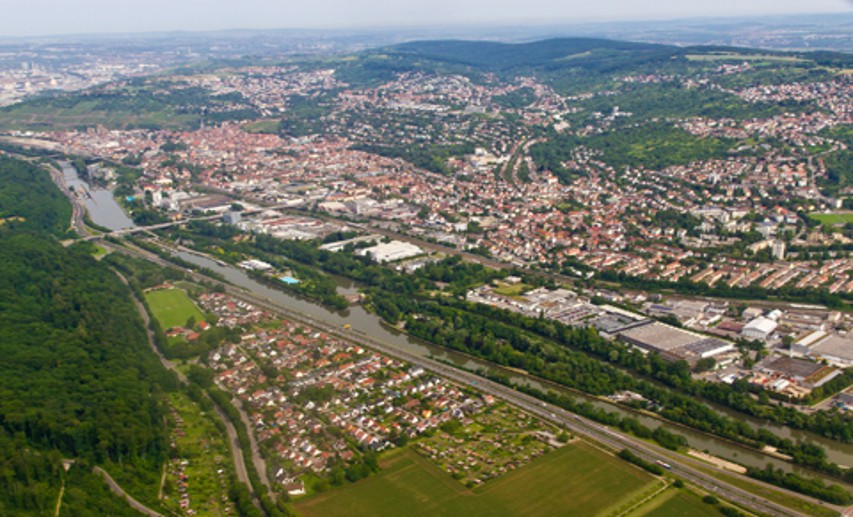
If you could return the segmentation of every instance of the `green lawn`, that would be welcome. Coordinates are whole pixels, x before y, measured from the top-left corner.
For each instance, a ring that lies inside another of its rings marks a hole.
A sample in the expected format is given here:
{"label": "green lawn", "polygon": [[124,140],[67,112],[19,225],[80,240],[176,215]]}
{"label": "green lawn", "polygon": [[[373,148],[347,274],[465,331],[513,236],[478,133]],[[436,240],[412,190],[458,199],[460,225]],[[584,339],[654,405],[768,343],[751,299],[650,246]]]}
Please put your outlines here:
{"label": "green lawn", "polygon": [[853,212],[845,212],[841,213],[813,213],[809,214],[810,218],[823,224],[832,225],[840,224],[842,225],[853,221]]}
{"label": "green lawn", "polygon": [[433,463],[410,450],[395,451],[383,460],[383,472],[354,484],[335,489],[296,503],[300,515],[329,517],[340,516],[354,517],[362,515],[451,516],[549,516],[563,514],[570,508],[573,515],[593,515],[613,506],[620,498],[631,499],[655,482],[652,477],[620,460],[582,443],[575,443],[541,457],[524,467],[470,491],[436,467]]}
{"label": "green lawn", "polygon": [[505,296],[518,296],[531,289],[531,286],[521,283],[516,284],[508,284],[497,287],[494,290],[495,293]]}
{"label": "green lawn", "polygon": [[205,318],[203,314],[189,297],[186,292],[180,289],[161,289],[163,290],[150,291],[145,294],[146,300],[154,315],[164,329],[179,326],[184,326],[189,318],[194,317],[197,321],[201,321]]}

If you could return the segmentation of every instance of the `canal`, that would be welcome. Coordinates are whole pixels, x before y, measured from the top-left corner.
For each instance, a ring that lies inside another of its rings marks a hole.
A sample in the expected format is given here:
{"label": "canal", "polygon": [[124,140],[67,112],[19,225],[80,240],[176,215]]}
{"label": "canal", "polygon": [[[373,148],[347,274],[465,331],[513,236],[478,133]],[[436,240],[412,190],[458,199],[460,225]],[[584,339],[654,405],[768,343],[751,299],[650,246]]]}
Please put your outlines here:
{"label": "canal", "polygon": [[83,199],[90,219],[97,225],[113,230],[119,230],[136,227],[118,203],[110,190],[91,186],[80,177],[76,169],[68,162],[60,162],[65,182],[74,195]]}
{"label": "canal", "polygon": [[[343,311],[334,311],[314,302],[258,282],[238,268],[220,264],[203,256],[187,252],[180,252],[176,255],[185,261],[208,268],[223,275],[229,282],[305,315],[342,327],[347,324],[355,332],[359,332],[423,357],[428,357],[470,370],[478,369],[507,376],[517,385],[526,385],[545,391],[561,392],[580,400],[584,400],[595,406],[617,414],[633,416],[652,429],[661,426],[686,438],[691,447],[748,466],[764,468],[768,463],[789,472],[798,472],[807,475],[816,475],[813,471],[802,469],[790,463],[728,441],[643,414],[631,411],[612,402],[596,398],[518,373],[504,369],[483,361],[417,340],[382,323],[380,319],[359,305],[354,305]],[[763,427],[783,437],[814,443],[826,449],[829,461],[844,465],[853,465],[853,445],[840,443],[803,431],[792,430],[780,425],[762,421],[715,406],[714,410],[747,422],[756,427]],[[337,278],[339,293],[350,294],[357,292],[356,287],[346,279]],[[844,484],[832,478],[826,478],[832,482]]]}

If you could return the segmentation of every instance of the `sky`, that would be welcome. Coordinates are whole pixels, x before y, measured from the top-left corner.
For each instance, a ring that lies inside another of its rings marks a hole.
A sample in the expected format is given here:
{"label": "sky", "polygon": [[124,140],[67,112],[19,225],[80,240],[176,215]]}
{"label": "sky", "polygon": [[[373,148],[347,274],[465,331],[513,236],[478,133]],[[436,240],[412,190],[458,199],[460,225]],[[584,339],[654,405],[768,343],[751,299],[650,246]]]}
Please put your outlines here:
{"label": "sky", "polygon": [[0,18],[0,36],[36,36],[60,34],[113,33],[165,31],[196,31],[232,29],[343,28],[372,28],[477,25],[515,25],[576,23],[621,20],[660,20],[706,16],[729,16],[802,13],[851,12],[853,8],[852,0],[520,0],[3,0]]}

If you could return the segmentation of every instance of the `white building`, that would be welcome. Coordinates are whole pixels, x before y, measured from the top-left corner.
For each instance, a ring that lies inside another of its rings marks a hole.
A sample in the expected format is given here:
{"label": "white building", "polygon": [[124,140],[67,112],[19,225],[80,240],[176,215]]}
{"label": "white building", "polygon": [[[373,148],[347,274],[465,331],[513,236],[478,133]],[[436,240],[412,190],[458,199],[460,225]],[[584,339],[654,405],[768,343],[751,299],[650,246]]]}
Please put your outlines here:
{"label": "white building", "polygon": [[745,338],[750,339],[766,340],[776,329],[778,327],[778,323],[772,319],[764,317],[757,317],[745,325],[741,333]]}
{"label": "white building", "polygon": [[413,244],[401,241],[393,241],[386,243],[382,243],[372,247],[358,250],[356,253],[362,256],[367,256],[378,262],[384,263],[396,261],[417,256],[423,254],[423,250],[419,247]]}

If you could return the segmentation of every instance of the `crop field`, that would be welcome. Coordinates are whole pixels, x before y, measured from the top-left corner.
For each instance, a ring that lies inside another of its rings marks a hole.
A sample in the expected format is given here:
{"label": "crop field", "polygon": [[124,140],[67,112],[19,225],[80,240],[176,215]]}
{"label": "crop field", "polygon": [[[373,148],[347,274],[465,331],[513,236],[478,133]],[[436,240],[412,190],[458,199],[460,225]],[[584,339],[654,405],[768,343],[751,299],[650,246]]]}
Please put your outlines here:
{"label": "crop field", "polygon": [[204,319],[204,315],[184,291],[180,289],[162,289],[164,290],[148,291],[145,295],[148,304],[152,311],[154,316],[160,323],[163,328],[167,329],[171,327],[184,326],[190,317],[194,317],[196,321],[200,321]]}
{"label": "crop field", "polygon": [[853,221],[853,212],[842,212],[840,213],[813,213],[809,214],[810,218],[823,224],[832,225],[842,225]]}
{"label": "crop field", "polygon": [[721,515],[715,506],[704,503],[698,495],[684,489],[669,488],[658,496],[630,513],[630,517],[706,517],[712,517]]}
{"label": "crop field", "polygon": [[618,503],[613,494],[629,500],[655,483],[652,477],[634,467],[583,443],[575,443],[538,458],[526,466],[471,490],[441,471],[431,462],[409,449],[393,452],[382,460],[383,472],[357,483],[329,491],[296,503],[297,510],[304,516],[344,516],[377,515],[438,516],[444,515],[489,516],[549,516],[563,513],[570,507],[575,515],[593,515]]}

